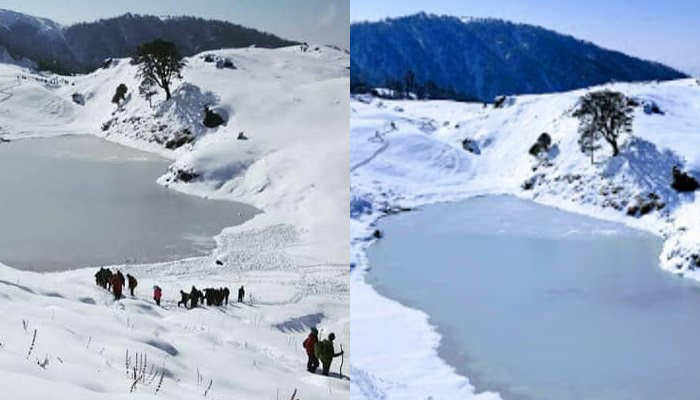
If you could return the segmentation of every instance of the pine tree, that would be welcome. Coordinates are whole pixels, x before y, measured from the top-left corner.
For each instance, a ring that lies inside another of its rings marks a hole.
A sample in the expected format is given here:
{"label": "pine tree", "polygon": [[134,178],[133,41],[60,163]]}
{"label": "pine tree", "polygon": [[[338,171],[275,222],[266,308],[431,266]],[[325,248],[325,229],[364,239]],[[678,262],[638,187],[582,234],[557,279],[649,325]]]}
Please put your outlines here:
{"label": "pine tree", "polygon": [[405,92],[404,96],[408,99],[410,95],[415,89],[415,85],[416,81],[415,74],[412,70],[408,70],[405,75],[404,78],[404,82],[405,82],[404,86]]}

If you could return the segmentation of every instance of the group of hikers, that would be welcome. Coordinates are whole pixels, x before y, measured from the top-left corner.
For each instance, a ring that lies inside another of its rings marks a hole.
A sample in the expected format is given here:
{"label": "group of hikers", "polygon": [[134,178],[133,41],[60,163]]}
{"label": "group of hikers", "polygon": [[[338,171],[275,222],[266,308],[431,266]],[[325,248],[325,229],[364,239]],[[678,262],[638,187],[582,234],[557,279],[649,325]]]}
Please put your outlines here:
{"label": "group of hikers", "polygon": [[[189,293],[180,289],[181,299],[178,303],[178,308],[182,305],[187,309],[189,304],[189,309],[196,308],[198,304],[206,304],[208,306],[217,306],[228,305],[229,301],[230,290],[226,287],[222,287],[218,289],[214,288],[207,288],[202,291],[199,290],[193,285]],[[238,302],[243,302],[245,291],[244,286],[241,286],[238,291]]]}
{"label": "group of hikers", "polygon": [[[317,328],[311,328],[309,335],[303,342],[303,346],[308,356],[307,369],[310,373],[315,373],[321,363],[322,365],[322,374],[328,376],[333,358],[344,355],[343,351],[336,353],[334,347],[335,334],[331,332],[325,340],[319,340]],[[178,303],[179,308],[182,304],[186,308],[195,308],[200,304],[210,306],[217,306],[228,305],[230,292],[227,287],[215,288],[206,288],[202,292],[193,285],[189,293],[180,290],[181,299]],[[109,268],[101,268],[95,275],[96,284],[112,292],[115,300],[121,299],[124,286],[128,284],[129,291],[133,298],[134,291],[138,284],[137,279],[128,273],[125,278],[120,269],[113,273]],[[154,285],[153,299],[159,307],[162,296],[162,290],[159,286]],[[238,289],[238,303],[243,302],[245,294],[244,285]]]}
{"label": "group of hikers", "polygon": [[[215,288],[207,288],[202,291],[199,290],[193,285],[191,291],[188,293],[181,290],[181,299],[178,303],[178,307],[183,305],[187,308],[195,308],[199,304],[210,306],[217,306],[228,305],[229,299],[230,291],[227,287]],[[112,292],[115,300],[120,300],[123,296],[123,288],[127,283],[132,298],[134,295],[134,291],[138,284],[137,279],[128,273],[125,278],[120,269],[113,273],[110,269],[102,267],[95,275],[96,284]],[[157,285],[153,285],[153,299],[159,307],[162,296],[162,289]],[[243,302],[245,294],[244,285],[238,289],[238,303]]]}
{"label": "group of hikers", "polygon": [[308,336],[303,342],[303,346],[305,349],[308,357],[307,370],[314,374],[319,366],[319,360],[322,365],[322,374],[328,376],[329,374],[331,365],[333,358],[344,355],[344,351],[335,354],[335,351],[333,342],[335,338],[335,334],[331,332],[326,339],[319,341],[318,336],[318,331],[316,328],[312,328]]}
{"label": "group of hikers", "polygon": [[[67,79],[55,77],[49,78],[34,76],[21,75],[17,75],[17,81],[19,82],[23,80],[32,79],[38,82],[46,84],[51,85],[57,86],[62,84],[66,85],[70,83]],[[73,86],[75,85],[73,82]]]}
{"label": "group of hikers", "polygon": [[100,268],[100,270],[95,274],[96,284],[112,292],[115,300],[121,299],[124,286],[128,283],[129,290],[132,297],[134,296],[134,290],[137,286],[138,282],[136,278],[129,274],[125,278],[121,271],[117,270],[114,274],[110,269],[104,268]]}

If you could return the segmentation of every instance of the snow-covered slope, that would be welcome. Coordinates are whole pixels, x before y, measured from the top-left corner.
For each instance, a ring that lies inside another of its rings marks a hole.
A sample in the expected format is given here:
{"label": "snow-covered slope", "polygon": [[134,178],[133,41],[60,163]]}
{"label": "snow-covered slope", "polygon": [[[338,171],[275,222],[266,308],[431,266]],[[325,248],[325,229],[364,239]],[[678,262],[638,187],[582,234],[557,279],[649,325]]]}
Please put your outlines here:
{"label": "snow-covered slope", "polygon": [[[426,315],[379,296],[363,279],[368,264],[363,250],[373,242],[373,224],[378,218],[405,209],[442,201],[453,201],[480,194],[508,193],[572,211],[620,222],[661,235],[666,241],[660,260],[660,267],[700,281],[700,202],[693,193],[678,193],[670,187],[673,167],[677,166],[697,177],[700,170],[700,83],[690,79],[660,83],[616,84],[558,94],[521,96],[510,99],[504,108],[443,101],[389,101],[368,97],[355,97],[351,103],[351,230],[354,270],[351,277],[352,299],[352,333],[356,349],[353,358],[354,385],[353,398],[450,398],[470,398],[471,389],[465,378],[456,377],[437,357],[439,338],[429,326]],[[579,149],[577,138],[578,121],[571,114],[581,96],[588,91],[603,88],[621,91],[643,103],[655,103],[665,114],[646,114],[641,106],[636,108],[632,134],[623,137],[620,156],[612,158],[606,144],[597,153],[595,166]],[[527,152],[543,131],[551,134],[553,146],[549,165],[541,165]],[[402,337],[387,351],[380,352],[374,341],[366,337]],[[654,205],[647,215],[628,215],[635,207],[649,203]],[[471,149],[478,148],[478,154],[463,150],[463,139],[471,139]],[[387,362],[403,367],[399,370],[382,368]],[[481,394],[488,399],[493,394]]]}
{"label": "snow-covered slope", "polygon": [[[326,48],[318,55],[294,47],[274,50],[250,48],[205,53],[232,59],[237,69],[219,69],[198,55],[190,59],[173,91],[173,100],[165,103],[161,93],[153,99],[154,107],[138,95],[136,69],[127,59],[83,77],[42,76],[13,65],[0,65],[0,137],[12,140],[69,133],[94,134],[122,144],[158,153],[173,160],[173,165],[158,183],[193,195],[250,202],[264,212],[243,225],[225,229],[217,238],[218,248],[209,256],[153,265],[116,266],[140,279],[136,298],[113,303],[108,292],[95,286],[92,269],[42,275],[20,271],[0,265],[0,308],[5,322],[0,329],[0,398],[29,399],[48,397],[83,399],[121,399],[131,391],[133,380],[126,375],[126,350],[134,365],[137,353],[147,356],[147,383],[138,382],[133,391],[145,398],[189,399],[203,395],[211,382],[207,398],[288,399],[296,388],[298,399],[348,398],[348,380],[310,375],[305,370],[306,357],[300,345],[310,325],[318,325],[324,337],[333,330],[349,355],[348,214],[349,181],[348,88],[348,54]],[[253,304],[185,311],[176,307],[180,289],[188,290],[194,283],[198,288],[245,285]],[[228,115],[228,124],[209,130],[202,125],[204,105]],[[130,88],[125,103],[118,109],[110,100],[120,82]],[[166,142],[183,135],[186,129],[195,140],[174,150],[165,149]],[[150,299],[151,285],[158,283],[164,290],[163,308],[155,307]],[[150,381],[150,368],[165,372],[161,390],[155,394],[159,376]],[[177,176],[184,169],[198,176],[187,183]],[[74,92],[84,96],[85,106],[71,101]],[[27,357],[35,329],[37,337],[31,356]],[[44,368],[36,364],[47,356],[50,363]],[[237,140],[238,132],[244,132],[249,140]],[[331,370],[338,372],[339,359]]]}

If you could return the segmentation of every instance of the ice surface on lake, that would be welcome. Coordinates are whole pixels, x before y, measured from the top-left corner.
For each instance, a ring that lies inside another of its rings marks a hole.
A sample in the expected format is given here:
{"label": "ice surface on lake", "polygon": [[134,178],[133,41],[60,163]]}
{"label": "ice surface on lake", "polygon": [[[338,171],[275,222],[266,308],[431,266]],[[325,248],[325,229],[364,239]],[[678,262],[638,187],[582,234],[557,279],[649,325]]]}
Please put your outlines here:
{"label": "ice surface on lake", "polygon": [[434,205],[383,219],[379,226],[386,235],[369,249],[371,269],[367,278],[382,294],[428,313],[443,338],[439,353],[480,390],[496,391],[505,399],[571,400],[580,399],[694,399],[699,389],[695,368],[700,352],[697,334],[700,330],[700,288],[696,283],[667,273],[657,267],[662,240],[654,236],[624,227],[505,196],[487,196],[456,203]]}
{"label": "ice surface on lake", "polygon": [[161,187],[155,180],[165,172],[168,161],[159,157],[110,143],[91,136],[70,136],[44,139],[27,139],[0,145],[0,225],[0,262],[22,269],[39,270],[58,270],[117,263],[163,261],[204,254],[215,246],[214,237],[225,227],[242,223],[258,212],[252,206],[226,201],[213,201],[183,194]]}

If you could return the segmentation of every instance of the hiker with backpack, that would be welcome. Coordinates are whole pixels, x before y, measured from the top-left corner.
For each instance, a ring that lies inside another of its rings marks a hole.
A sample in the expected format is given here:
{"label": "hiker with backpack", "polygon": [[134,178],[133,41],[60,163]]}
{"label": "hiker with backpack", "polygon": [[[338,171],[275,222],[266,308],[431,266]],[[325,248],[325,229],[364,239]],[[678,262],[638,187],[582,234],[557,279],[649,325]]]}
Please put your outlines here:
{"label": "hiker with backpack", "polygon": [[136,279],[136,278],[129,274],[127,274],[128,288],[129,286],[130,293],[133,298],[134,296],[134,290],[138,283]]}
{"label": "hiker with backpack", "polygon": [[[117,270],[116,275],[119,280],[120,283],[122,288],[126,285],[126,281],[124,276],[120,270]],[[120,290],[121,292],[121,289]]]}
{"label": "hiker with backpack", "polygon": [[112,275],[111,271],[110,270],[103,267],[101,267],[99,271],[95,274],[96,284],[101,287],[106,288]]}
{"label": "hiker with backpack", "polygon": [[190,295],[182,290],[180,290],[181,298],[181,299],[177,304],[179,308],[182,304],[186,309],[190,298]]}
{"label": "hiker with backpack", "polygon": [[312,328],[307,338],[304,340],[303,345],[306,351],[308,357],[307,366],[307,372],[315,373],[319,365],[319,360],[315,354],[315,346],[318,341],[318,331],[315,327]]}
{"label": "hiker with backpack", "polygon": [[333,341],[335,338],[335,333],[330,333],[327,339],[316,343],[314,346],[314,353],[317,358],[321,361],[322,365],[322,371],[323,375],[327,376],[329,375],[331,363],[333,358],[343,355],[345,353],[342,351],[336,354],[334,351]]}
{"label": "hiker with backpack", "polygon": [[192,309],[196,308],[200,299],[200,296],[203,296],[199,290],[193,285],[190,292],[189,296],[190,304],[190,309]]}
{"label": "hiker with backpack", "polygon": [[123,283],[120,278],[118,274],[113,274],[110,279],[110,283],[114,297],[115,301],[121,299],[122,295],[122,291]]}
{"label": "hiker with backpack", "polygon": [[160,306],[160,302],[162,295],[162,290],[159,286],[155,285],[154,284],[153,289],[154,290],[153,295],[154,301],[156,302],[157,306]]}

